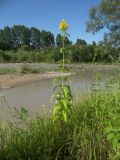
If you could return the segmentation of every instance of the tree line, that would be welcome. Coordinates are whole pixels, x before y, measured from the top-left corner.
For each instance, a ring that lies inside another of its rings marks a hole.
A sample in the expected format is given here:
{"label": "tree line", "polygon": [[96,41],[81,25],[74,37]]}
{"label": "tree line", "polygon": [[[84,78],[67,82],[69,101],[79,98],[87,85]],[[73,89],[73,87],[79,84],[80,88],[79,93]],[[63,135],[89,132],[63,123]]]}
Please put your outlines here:
{"label": "tree line", "polygon": [[51,32],[43,30],[41,31],[38,29],[34,27],[29,28],[23,25],[15,25],[11,27],[7,26],[0,30],[0,49],[5,50],[17,49],[24,45],[25,45],[32,48],[37,49],[43,48],[51,46],[53,46],[55,42],[54,40],[54,36]]}
{"label": "tree line", "polygon": [[[103,40],[98,43],[92,42],[92,44],[88,44],[85,40],[78,38],[75,43],[71,42],[68,37],[65,37],[66,54],[66,58],[69,58],[73,62],[120,62],[120,10],[119,12],[120,4],[120,0],[101,0],[97,5],[92,7],[89,12],[89,19],[86,25],[87,27],[85,31],[94,33],[94,34],[104,28],[107,28],[107,33],[105,33]],[[62,38],[59,33],[56,37],[50,31],[40,30],[34,27],[29,28],[23,25],[15,25],[11,27],[7,26],[3,28],[5,29],[0,29],[0,62],[9,62],[7,61],[16,62],[20,62],[24,61],[33,62],[55,62],[61,60],[60,48],[62,45]]]}
{"label": "tree line", "polygon": [[[62,59],[60,51],[60,47],[62,46],[62,37],[59,33],[55,38],[54,34],[49,31],[42,30],[42,31],[34,27],[29,28],[23,25],[15,25],[11,27],[7,26],[0,30],[0,62],[48,62],[53,63],[61,60]],[[104,35],[104,40],[99,42],[97,45],[97,43],[93,41],[92,44],[88,44],[85,40],[78,38],[74,44],[68,37],[65,37],[65,45],[66,47],[65,52],[66,59],[68,59],[72,61],[73,62],[98,62],[111,63],[120,62],[120,49],[119,45],[118,47],[111,45],[108,41]]]}
{"label": "tree line", "polygon": [[[22,25],[15,25],[11,27],[7,26],[0,30],[0,62],[47,62],[52,63],[60,61],[62,58],[62,56],[60,52],[60,48],[62,45],[62,38],[60,34],[58,34],[55,39],[55,36],[51,32],[43,30],[41,31],[38,29],[34,27],[29,28]],[[97,45],[96,42],[92,42],[92,44],[88,44],[85,40],[81,39],[77,39],[75,43],[71,42],[68,37],[65,37],[65,47],[66,45],[65,54],[65,58],[70,60],[72,62],[102,62],[109,63],[114,62],[112,63],[119,62],[120,60],[120,48],[118,47],[113,46],[107,42],[105,38],[104,37],[104,41],[100,41]]]}

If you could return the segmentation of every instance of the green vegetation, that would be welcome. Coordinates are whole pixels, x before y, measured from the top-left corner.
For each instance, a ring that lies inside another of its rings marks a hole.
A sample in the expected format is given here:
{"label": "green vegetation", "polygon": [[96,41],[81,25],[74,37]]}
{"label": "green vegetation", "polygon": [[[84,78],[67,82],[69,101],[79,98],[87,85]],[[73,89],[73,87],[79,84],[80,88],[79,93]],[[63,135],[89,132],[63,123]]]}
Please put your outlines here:
{"label": "green vegetation", "polygon": [[[14,74],[16,73],[27,74],[31,74],[29,73],[34,74],[40,73],[51,72],[58,72],[60,70],[61,66],[48,68],[49,67],[33,67],[29,65],[25,64],[23,65],[19,68],[3,67],[0,68],[0,75]],[[72,66],[70,69],[72,70]],[[68,68],[67,66],[66,69]]]}
{"label": "green vegetation", "polygon": [[34,74],[37,73],[43,73],[48,70],[42,67],[40,68],[34,68],[30,67],[27,65],[23,65],[21,69],[21,73],[25,74],[30,73]]}
{"label": "green vegetation", "polygon": [[[35,27],[30,28],[19,25],[15,25],[11,27],[6,27],[0,30],[0,62],[48,62],[52,63],[57,62],[62,62],[61,71],[62,77],[58,78],[58,83],[54,89],[53,99],[57,101],[53,106],[53,110],[52,114],[38,115],[33,118],[29,115],[29,113],[25,108],[21,108],[21,112],[14,108],[14,113],[9,106],[11,117],[10,119],[5,119],[3,112],[3,99],[5,102],[5,97],[1,94],[2,110],[0,124],[0,160],[108,160],[120,160],[120,76],[119,71],[105,83],[101,82],[101,77],[97,74],[98,78],[96,84],[91,85],[91,89],[86,96],[79,96],[77,103],[72,95],[69,84],[67,85],[67,79],[64,75],[65,68],[65,62],[89,62],[120,63],[120,39],[119,32],[120,26],[119,22],[120,18],[119,13],[120,3],[116,0],[101,0],[99,5],[90,9],[90,19],[87,25],[87,31],[96,32],[105,27],[111,31],[107,34],[105,34],[104,41],[97,44],[94,42],[91,44],[87,44],[85,40],[77,39],[75,43],[73,43],[69,40],[69,36],[67,32],[68,26],[64,19],[60,24],[60,29],[62,33],[57,35],[55,40],[53,33],[46,31],[41,31]],[[32,68],[24,64],[21,69],[21,73],[41,73],[45,72],[45,68]],[[0,74],[9,74],[17,72],[14,69],[2,68],[0,70]]]}
{"label": "green vegetation", "polygon": [[102,87],[99,85],[89,93],[87,97],[79,97],[79,102],[75,105],[74,103],[74,109],[69,119],[68,124],[61,120],[54,122],[51,117],[42,116],[38,116],[34,118],[31,118],[26,110],[22,108],[21,111],[16,114],[16,119],[15,117],[7,123],[1,121],[0,126],[0,160],[25,160],[29,159],[36,160],[51,160],[56,159],[63,160],[81,160],[79,159],[88,160],[99,159],[104,160],[108,159],[113,160],[113,159],[118,160],[120,159],[120,113],[120,75],[113,77],[107,84],[103,91],[98,90]]}
{"label": "green vegetation", "polygon": [[59,26],[61,32],[62,42],[61,48],[60,51],[62,55],[62,61],[61,59],[62,63],[61,70],[62,77],[59,77],[57,80],[59,81],[56,85],[54,89],[53,99],[57,100],[56,101],[55,105],[54,106],[52,117],[53,117],[53,121],[61,121],[61,120],[67,123],[68,123],[70,117],[72,113],[73,105],[73,99],[70,86],[68,85],[66,81],[69,79],[66,77],[64,77],[64,74],[66,70],[65,63],[66,58],[65,55],[65,49],[66,35],[68,35],[67,31],[68,29],[68,25],[66,21],[64,20],[62,20]]}
{"label": "green vegetation", "polygon": [[[53,99],[57,101],[53,106],[52,114],[45,113],[44,115],[39,115],[33,118],[29,114],[27,110],[23,108],[19,111],[15,109],[10,120],[8,121],[1,118],[0,125],[0,160],[25,160],[29,159],[36,160],[86,160],[104,160],[108,159],[113,160],[120,160],[120,93],[120,77],[119,72],[112,77],[103,86],[100,75],[96,74],[98,80],[96,84],[91,85],[91,89],[87,95],[82,97],[81,95],[78,102],[74,102],[70,87],[66,82],[67,78],[63,76],[57,79],[59,83],[55,86],[54,90]],[[60,66],[63,75],[67,67],[64,66],[67,59],[70,59],[70,55],[65,54],[69,51],[64,46],[65,41],[66,39],[64,35],[66,34],[65,29],[62,36],[63,47],[62,44],[60,51],[56,48],[60,53],[59,55],[63,66]],[[40,68],[32,68],[27,65],[23,65],[21,71],[23,73],[33,73],[44,72],[44,68],[42,71]],[[81,47],[86,46],[86,44],[82,41],[78,40],[76,45],[81,49],[83,54],[84,49]],[[79,46],[80,43],[84,43],[83,46]],[[36,58],[34,53],[34,58]],[[31,53],[27,51],[29,54]]]}
{"label": "green vegetation", "polygon": [[91,8],[89,14],[90,19],[87,23],[87,31],[90,32],[96,33],[97,32],[104,28],[107,28],[108,32],[106,33],[105,34],[104,41],[107,42],[113,46],[119,46],[120,48],[120,1],[118,0],[101,0],[98,5]]}
{"label": "green vegetation", "polygon": [[[40,73],[51,72],[58,72],[60,67],[54,67],[50,68],[44,67],[32,67],[28,65],[23,65],[20,70],[20,73],[27,74],[31,73],[32,74]],[[71,68],[71,70],[72,70],[72,69]]]}
{"label": "green vegetation", "polygon": [[[107,33],[105,33],[104,39],[96,44],[93,40],[93,44],[89,44],[84,40],[78,37],[75,43],[70,40],[68,36],[65,36],[65,42],[64,42],[67,47],[65,52],[68,58],[73,62],[92,62],[115,63],[120,63],[120,17],[119,12],[120,4],[119,0],[101,0],[98,5],[91,8],[89,14],[89,20],[87,23],[87,31],[95,33],[103,28],[107,28]],[[60,48],[62,45],[62,37],[59,33],[56,37],[50,31],[40,30],[34,27],[29,28],[25,26],[21,25],[15,25],[11,27],[7,26],[0,30],[0,62],[46,62],[53,63],[61,60]]]}
{"label": "green vegetation", "polygon": [[11,74],[12,74],[16,73],[16,69],[14,68],[0,68],[0,75]]}
{"label": "green vegetation", "polygon": [[[96,45],[93,43],[94,44],[84,45],[77,45],[67,46],[65,49],[65,54],[66,58],[75,63],[81,62],[82,63],[86,62],[101,63],[120,63],[120,49],[118,48],[113,47],[109,46],[103,46],[102,44]],[[60,52],[60,47],[54,47],[56,48],[49,47],[51,48],[47,48],[36,50],[32,50],[28,51],[21,49],[17,50],[5,51],[1,51],[0,49],[0,62],[14,62],[12,63],[21,62],[30,62],[28,63],[35,62],[41,62],[54,63],[60,61],[62,58],[62,56]]]}

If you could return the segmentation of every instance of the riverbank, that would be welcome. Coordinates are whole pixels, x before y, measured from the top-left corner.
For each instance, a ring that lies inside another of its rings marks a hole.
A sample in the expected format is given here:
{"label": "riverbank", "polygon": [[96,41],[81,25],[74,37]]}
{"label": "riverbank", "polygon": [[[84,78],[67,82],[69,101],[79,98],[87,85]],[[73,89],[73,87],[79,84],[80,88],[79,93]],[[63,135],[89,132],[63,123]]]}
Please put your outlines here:
{"label": "riverbank", "polygon": [[[27,84],[38,81],[43,79],[47,79],[51,78],[58,77],[62,76],[62,73],[58,72],[46,72],[48,73],[36,74],[21,74],[5,75],[0,75],[0,89],[6,89],[15,87],[20,86],[26,84]],[[68,76],[73,74],[75,73],[64,73],[64,76]]]}
{"label": "riverbank", "polygon": [[[0,64],[0,88],[2,89],[11,88],[38,81],[43,79],[47,79],[61,76],[63,75],[59,72],[59,68],[61,64],[56,64],[38,63],[8,63],[4,64]],[[113,70],[118,70],[120,67],[119,65],[105,65],[83,64],[68,64],[64,66],[66,66],[70,68],[70,73],[64,73],[64,76],[67,76],[72,74],[80,70],[82,71],[87,70],[95,70],[99,71],[103,69],[107,71],[108,70],[112,69]]]}
{"label": "riverbank", "polygon": [[[0,63],[0,68],[5,67],[14,68],[18,69],[22,67],[20,66],[27,65],[31,67],[42,67],[49,68],[58,67],[62,64],[57,64],[43,63]],[[83,68],[89,68],[93,67],[91,68],[95,67],[98,68],[111,67],[109,68],[113,67],[111,68],[116,68],[120,67],[120,65],[118,64],[94,64],[90,63],[92,64],[86,63],[75,63],[75,64],[73,63],[71,64],[66,64],[66,66]]]}

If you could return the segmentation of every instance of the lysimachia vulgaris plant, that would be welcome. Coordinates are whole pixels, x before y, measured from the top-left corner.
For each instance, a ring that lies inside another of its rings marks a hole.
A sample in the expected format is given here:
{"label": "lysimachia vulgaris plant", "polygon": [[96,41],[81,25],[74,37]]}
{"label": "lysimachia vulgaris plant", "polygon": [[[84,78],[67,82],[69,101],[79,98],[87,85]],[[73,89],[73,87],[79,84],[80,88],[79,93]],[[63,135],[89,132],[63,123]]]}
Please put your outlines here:
{"label": "lysimachia vulgaris plant", "polygon": [[66,70],[65,63],[65,39],[69,34],[67,33],[68,27],[68,25],[65,20],[62,20],[59,26],[60,32],[61,32],[62,42],[62,49],[61,47],[60,52],[62,55],[62,66],[60,70],[61,70],[62,77],[57,79],[60,82],[55,86],[54,91],[54,93],[52,99],[55,99],[56,101],[55,105],[54,106],[52,116],[54,121],[58,121],[59,120],[63,121],[67,123],[69,120],[69,118],[71,115],[73,107],[73,98],[72,96],[70,86],[65,82],[69,79],[66,77],[65,78],[65,74],[64,74]]}

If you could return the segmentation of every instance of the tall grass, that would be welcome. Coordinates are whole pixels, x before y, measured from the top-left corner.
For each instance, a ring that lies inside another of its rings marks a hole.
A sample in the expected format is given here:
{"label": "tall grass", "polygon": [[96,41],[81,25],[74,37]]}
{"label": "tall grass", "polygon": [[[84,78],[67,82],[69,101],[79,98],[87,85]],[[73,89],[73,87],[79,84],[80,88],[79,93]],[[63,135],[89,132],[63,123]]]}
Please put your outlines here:
{"label": "tall grass", "polygon": [[10,68],[4,67],[6,68],[3,67],[1,68],[0,69],[0,75],[11,74],[16,73],[16,69],[14,68]]}
{"label": "tall grass", "polygon": [[[27,65],[23,65],[21,68],[21,73],[27,74],[28,73],[34,73],[32,74],[37,73],[44,73],[45,72],[45,68],[42,67],[38,68],[34,68],[30,67]],[[47,69],[46,68],[46,70],[47,70]]]}
{"label": "tall grass", "polygon": [[22,65],[21,69],[21,73],[25,74],[29,73],[33,74],[40,73],[44,73],[47,72],[45,73],[50,72],[52,71],[53,72],[57,71],[55,72],[59,71],[59,68],[57,67],[52,68],[38,67],[31,67],[28,65]]}
{"label": "tall grass", "polygon": [[0,127],[0,160],[103,160],[112,159],[120,160],[120,76],[116,76],[110,80],[107,84],[105,89],[101,91],[99,89],[100,85],[97,89],[90,91],[89,95],[84,98],[84,100],[78,102],[74,107],[72,114],[68,123],[66,123],[62,120],[54,122],[50,116],[36,116],[35,118],[31,118],[28,113],[24,108],[16,114],[16,118],[8,122],[4,123],[1,120]]}

